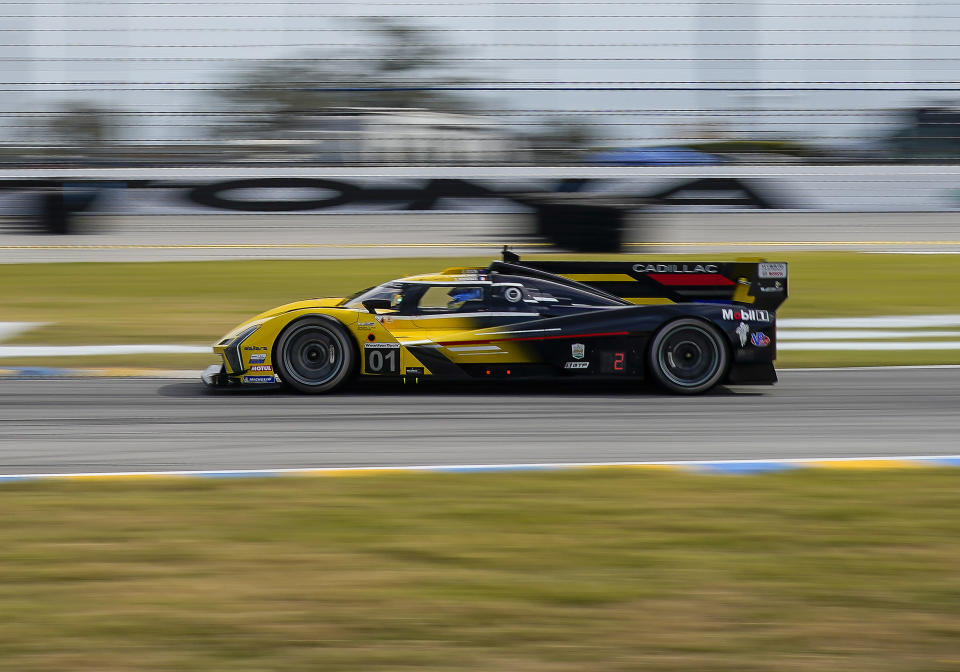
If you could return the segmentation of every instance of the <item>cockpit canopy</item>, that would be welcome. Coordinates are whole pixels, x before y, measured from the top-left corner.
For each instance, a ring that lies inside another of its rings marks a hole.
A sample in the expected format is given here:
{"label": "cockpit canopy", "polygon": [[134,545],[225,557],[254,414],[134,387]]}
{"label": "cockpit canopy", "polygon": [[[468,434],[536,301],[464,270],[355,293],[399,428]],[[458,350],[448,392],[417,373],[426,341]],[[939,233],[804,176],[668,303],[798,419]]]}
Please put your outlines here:
{"label": "cockpit canopy", "polygon": [[622,306],[624,302],[574,287],[539,278],[494,274],[483,279],[443,279],[439,276],[433,276],[428,280],[406,278],[393,281],[365,290],[346,301],[345,307],[363,309],[363,302],[372,299],[389,301],[391,309],[400,314],[425,314],[503,311],[552,313],[560,312],[565,313]]}

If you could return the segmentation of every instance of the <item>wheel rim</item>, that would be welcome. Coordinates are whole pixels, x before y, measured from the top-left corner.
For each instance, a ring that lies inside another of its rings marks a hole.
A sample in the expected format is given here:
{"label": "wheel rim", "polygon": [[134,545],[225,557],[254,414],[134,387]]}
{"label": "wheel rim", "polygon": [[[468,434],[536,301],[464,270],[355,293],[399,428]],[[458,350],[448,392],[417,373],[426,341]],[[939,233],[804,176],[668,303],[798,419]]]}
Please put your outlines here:
{"label": "wheel rim", "polygon": [[337,337],[327,329],[322,327],[307,325],[296,329],[287,336],[281,355],[284,371],[287,376],[302,384],[314,386],[323,384],[334,378],[343,366],[344,358],[342,345]]}
{"label": "wheel rim", "polygon": [[716,374],[721,357],[719,348],[713,336],[704,329],[694,326],[686,326],[675,330],[666,335],[658,351],[658,358],[661,370],[667,379],[680,387],[696,387],[706,382]]}

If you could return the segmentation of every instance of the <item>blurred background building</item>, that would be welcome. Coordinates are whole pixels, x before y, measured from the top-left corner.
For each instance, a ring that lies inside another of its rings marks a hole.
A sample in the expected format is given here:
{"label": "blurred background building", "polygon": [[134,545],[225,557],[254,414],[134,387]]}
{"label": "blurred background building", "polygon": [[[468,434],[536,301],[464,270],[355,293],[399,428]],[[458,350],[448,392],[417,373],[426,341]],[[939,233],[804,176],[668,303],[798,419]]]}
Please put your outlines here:
{"label": "blurred background building", "polygon": [[534,164],[609,163],[619,155],[626,164],[668,163],[670,154],[645,150],[663,148],[694,151],[724,162],[845,162],[950,161],[960,157],[956,113],[960,4],[921,0],[910,2],[694,0],[572,3],[558,0],[520,1],[267,1],[25,0],[0,4],[0,89],[0,161],[10,165],[79,164],[286,163],[329,165]]}

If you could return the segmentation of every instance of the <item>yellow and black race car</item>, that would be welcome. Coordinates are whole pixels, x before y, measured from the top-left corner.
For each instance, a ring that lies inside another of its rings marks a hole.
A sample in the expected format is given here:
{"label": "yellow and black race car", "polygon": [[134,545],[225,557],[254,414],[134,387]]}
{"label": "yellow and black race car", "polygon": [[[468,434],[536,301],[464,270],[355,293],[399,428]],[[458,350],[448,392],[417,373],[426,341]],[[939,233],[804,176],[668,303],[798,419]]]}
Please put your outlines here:
{"label": "yellow and black race car", "polygon": [[398,279],[345,298],[312,299],[284,305],[261,314],[235,328],[213,347],[222,363],[209,367],[201,377],[210,386],[284,385],[303,393],[330,393],[357,376],[430,379],[609,378],[649,379],[673,393],[701,393],[720,383],[770,385],[777,381],[773,364],[776,352],[775,311],[787,297],[787,264],[782,262],[524,261],[505,248],[502,259],[484,268],[448,268],[441,272]]}

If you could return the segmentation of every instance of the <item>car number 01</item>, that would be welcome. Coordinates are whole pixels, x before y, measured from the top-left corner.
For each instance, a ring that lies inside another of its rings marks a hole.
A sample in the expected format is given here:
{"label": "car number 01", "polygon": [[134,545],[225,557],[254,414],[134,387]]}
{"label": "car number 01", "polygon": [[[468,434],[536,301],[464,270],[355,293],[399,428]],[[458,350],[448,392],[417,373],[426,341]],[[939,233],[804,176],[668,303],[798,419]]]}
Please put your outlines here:
{"label": "car number 01", "polygon": [[367,373],[380,374],[394,374],[399,373],[399,347],[381,348],[375,348],[367,347],[365,350],[366,359],[365,366]]}

